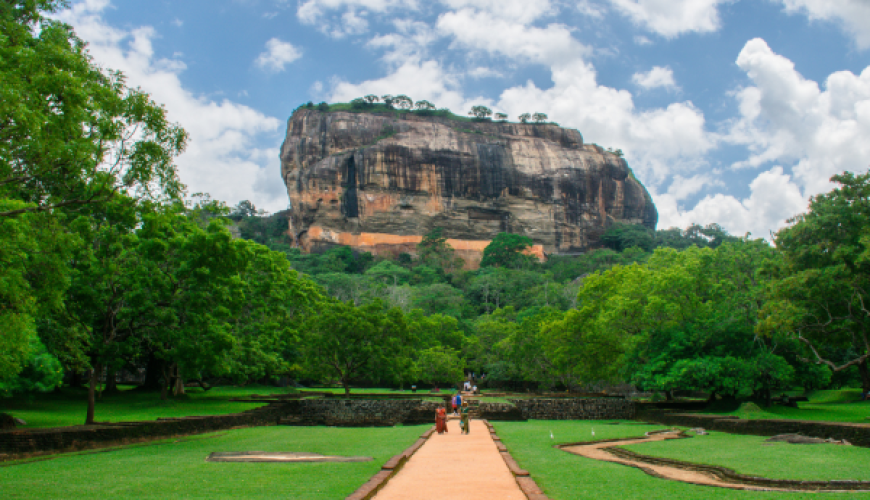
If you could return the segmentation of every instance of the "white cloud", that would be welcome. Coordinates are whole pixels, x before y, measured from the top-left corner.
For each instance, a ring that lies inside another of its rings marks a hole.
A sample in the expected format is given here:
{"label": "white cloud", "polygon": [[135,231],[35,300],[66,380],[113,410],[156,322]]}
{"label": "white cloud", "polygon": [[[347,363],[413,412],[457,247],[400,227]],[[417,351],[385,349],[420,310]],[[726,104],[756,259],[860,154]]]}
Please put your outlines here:
{"label": "white cloud", "polygon": [[243,199],[251,199],[258,207],[273,211],[286,208],[287,199],[277,167],[279,158],[272,147],[279,138],[280,121],[246,106],[227,100],[219,102],[194,94],[182,85],[178,74],[185,67],[181,61],[155,58],[152,41],[157,35],[153,28],[146,27],[124,30],[109,26],[100,13],[110,5],[108,1],[89,0],[75,5],[69,10],[59,13],[57,17],[73,26],[80,37],[89,43],[89,50],[96,63],[104,67],[123,71],[130,86],[143,88],[157,102],[165,105],[170,120],[179,122],[190,135],[188,148],[177,160],[181,181],[188,185],[189,192],[208,192],[215,198],[234,204]]}
{"label": "white cloud", "polygon": [[436,27],[442,34],[453,38],[453,47],[463,48],[501,55],[509,58],[532,63],[555,64],[581,57],[589,52],[588,48],[573,38],[569,27],[559,24],[550,24],[546,28],[530,27],[514,20],[493,16],[488,12],[479,11],[471,9],[463,9],[442,14],[438,19]]}
{"label": "white cloud", "polygon": [[184,23],[181,19],[177,18],[175,18],[172,22],[173,25],[177,27],[183,27]]}
{"label": "white cloud", "polygon": [[733,234],[742,235],[748,232],[754,237],[769,238],[771,230],[775,230],[784,226],[787,219],[807,210],[807,200],[801,193],[800,189],[779,166],[762,173],[750,183],[750,196],[741,200],[733,196],[721,194],[708,195],[695,205],[691,210],[685,211],[680,210],[677,197],[670,193],[654,196],[659,215],[659,228],[675,227],[684,228],[694,223],[705,225],[711,223],[718,223]]}
{"label": "white cloud", "polygon": [[384,35],[375,36],[366,43],[369,48],[387,49],[382,59],[393,67],[399,66],[410,60],[420,60],[425,58],[428,48],[438,37],[428,24],[410,19],[394,19],[393,24],[397,31]]}
{"label": "white cloud", "polygon": [[603,19],[606,12],[606,10],[603,6],[593,3],[588,0],[578,0],[575,6],[578,11],[582,14],[589,17],[596,19]]}
{"label": "white cloud", "polygon": [[651,45],[653,42],[647,37],[642,35],[638,35],[633,38],[635,44],[640,46]]}
{"label": "white cloud", "polygon": [[640,25],[648,30],[668,38],[672,38],[687,32],[713,32],[719,30],[720,24],[718,6],[731,0],[609,0],[618,11],[627,16],[636,24]]}
{"label": "white cloud", "polygon": [[715,144],[716,138],[705,130],[704,114],[689,102],[673,103],[666,107],[639,112],[635,107],[631,92],[598,85],[596,72],[590,64],[580,61],[576,61],[569,64],[552,67],[553,86],[548,89],[540,89],[530,81],[526,85],[507,89],[503,92],[497,105],[513,116],[526,112],[544,111],[554,121],[568,127],[576,128],[583,133],[586,141],[624,150],[629,162],[642,180],[649,186],[657,186],[676,174],[690,172],[704,165],[704,156]]}
{"label": "white cloud", "polygon": [[674,89],[678,88],[674,79],[673,72],[669,67],[654,66],[650,71],[643,73],[635,73],[632,77],[632,81],[637,85],[645,89],[650,89],[662,87],[669,89]]}
{"label": "white cloud", "polygon": [[334,102],[346,102],[354,98],[369,94],[383,95],[388,94],[407,94],[415,100],[428,100],[439,108],[448,108],[459,114],[470,108],[472,102],[476,104],[491,105],[491,100],[482,98],[466,99],[461,92],[460,78],[456,75],[448,72],[436,61],[408,61],[383,78],[366,81],[356,84],[340,80],[335,82],[330,99]]}
{"label": "white cloud", "polygon": [[811,20],[831,21],[841,25],[843,29],[853,37],[858,47],[866,50],[870,45],[870,3],[866,0],[776,0],[783,4],[786,12],[806,15]]}
{"label": "white cloud", "polygon": [[[472,9],[484,13],[489,17],[496,17],[500,19],[522,24],[528,24],[539,19],[556,14],[559,9],[549,0],[538,0],[534,1],[524,0],[441,0],[442,4],[454,10]],[[480,25],[486,32],[499,34],[496,38],[504,38],[500,32],[492,30],[490,25]]]}
{"label": "white cloud", "polygon": [[280,72],[284,70],[286,65],[298,59],[302,56],[301,50],[297,48],[289,42],[285,42],[277,38],[273,38],[268,40],[265,46],[266,50],[257,57],[256,64],[262,68],[274,72]]}
{"label": "white cloud", "polygon": [[[341,38],[347,35],[361,34],[368,31],[368,22],[365,17],[370,13],[382,14],[402,10],[417,10],[417,0],[305,0],[298,5],[297,12],[297,17],[302,23],[321,26],[321,31],[335,38]],[[341,15],[335,15],[335,11],[341,11]]]}
{"label": "white cloud", "polygon": [[746,43],[737,60],[737,65],[745,71],[754,85],[737,92],[740,116],[732,125],[728,141],[748,146],[751,154],[747,161],[737,164],[737,168],[760,166],[770,162],[795,163],[792,169],[794,179],[807,196],[830,190],[829,177],[844,170],[865,171],[870,163],[870,83],[870,66],[859,75],[846,71],[835,72],[828,77],[822,91],[816,82],[806,79],[796,71],[792,62],[786,58],[773,52],[763,39],[754,39]]}
{"label": "white cloud", "polygon": [[501,77],[504,75],[502,73],[491,68],[487,67],[479,66],[480,67],[475,67],[466,72],[468,76],[474,79],[493,78]]}

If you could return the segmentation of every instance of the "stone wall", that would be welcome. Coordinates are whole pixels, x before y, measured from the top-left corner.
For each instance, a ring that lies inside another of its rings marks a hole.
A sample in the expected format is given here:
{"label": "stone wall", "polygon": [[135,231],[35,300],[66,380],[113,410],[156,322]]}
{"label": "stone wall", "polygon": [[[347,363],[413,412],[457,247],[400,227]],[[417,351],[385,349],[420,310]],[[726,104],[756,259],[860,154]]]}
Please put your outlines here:
{"label": "stone wall", "polygon": [[635,415],[635,405],[632,401],[620,398],[591,398],[563,399],[515,399],[509,400],[519,409],[524,419],[553,420],[597,420],[632,419]]}
{"label": "stone wall", "polygon": [[283,425],[317,425],[340,426],[391,426],[401,423],[410,424],[433,423],[436,409],[444,404],[437,402],[424,402],[420,399],[387,400],[319,399],[291,401],[284,403],[279,423]]}
{"label": "stone wall", "polygon": [[[373,400],[322,399],[318,400],[301,400],[284,403],[283,410],[279,423],[285,425],[375,426],[391,426],[399,423],[416,424],[433,422],[436,409],[445,404],[438,402],[424,402],[420,399],[408,400]],[[555,420],[630,419],[634,417],[635,407],[631,401],[617,398],[561,398],[557,399],[514,399],[507,403],[490,403],[482,401],[477,406],[476,414],[481,419],[519,421],[530,419]]]}
{"label": "stone wall", "polygon": [[749,420],[728,416],[676,413],[661,411],[647,411],[638,415],[638,419],[666,425],[690,427],[699,427],[710,430],[739,434],[745,434],[763,436],[772,436],[782,434],[796,434],[827,439],[846,440],[854,445],[866,447],[870,447],[870,424],[863,424],[809,421],[782,419]]}
{"label": "stone wall", "polygon": [[523,421],[527,419],[519,408],[513,404],[505,403],[491,403],[481,402],[478,406],[480,418],[493,421]]}

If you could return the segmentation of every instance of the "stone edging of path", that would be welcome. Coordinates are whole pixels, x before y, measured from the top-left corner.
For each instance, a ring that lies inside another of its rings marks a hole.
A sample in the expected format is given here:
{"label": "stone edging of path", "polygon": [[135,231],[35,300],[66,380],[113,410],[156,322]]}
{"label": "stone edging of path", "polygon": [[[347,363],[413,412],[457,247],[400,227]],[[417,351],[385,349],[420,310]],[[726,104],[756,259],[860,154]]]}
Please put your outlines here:
{"label": "stone edging of path", "polygon": [[410,458],[431,436],[436,431],[434,426],[421,435],[417,441],[403,452],[393,457],[384,464],[379,472],[353,493],[346,498],[346,500],[368,500],[374,497],[377,492],[399,471]]}
{"label": "stone edging of path", "polygon": [[520,488],[529,500],[549,500],[536,483],[530,476],[528,471],[521,469],[509,452],[498,436],[493,427],[486,419],[482,421],[489,430],[490,434],[507,466],[514,477]]}
{"label": "stone edging of path", "polygon": [[[623,448],[618,447],[619,443],[632,440],[644,439],[644,437],[611,439],[555,445],[559,450],[569,447],[611,442],[615,445],[601,449],[614,456],[627,461],[636,462],[632,464],[623,464],[641,469],[647,474],[663,479],[674,480],[674,478],[668,477],[644,467],[643,464],[666,466],[689,471],[704,473],[714,477],[723,482],[759,488],[783,491],[808,492],[821,491],[870,491],[870,481],[846,480],[818,481],[809,481],[774,479],[744,475],[725,467],[708,465],[640,454]],[[680,430],[673,439],[684,439],[693,437]],[[656,435],[668,431],[655,431]],[[683,481],[692,484],[700,484],[689,481]]]}

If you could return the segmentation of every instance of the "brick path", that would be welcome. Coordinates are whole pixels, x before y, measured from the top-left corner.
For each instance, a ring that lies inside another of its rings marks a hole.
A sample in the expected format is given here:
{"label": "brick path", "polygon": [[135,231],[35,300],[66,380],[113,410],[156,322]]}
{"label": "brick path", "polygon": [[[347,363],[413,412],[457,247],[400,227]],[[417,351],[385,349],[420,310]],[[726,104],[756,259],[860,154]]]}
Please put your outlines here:
{"label": "brick path", "polygon": [[433,434],[426,442],[376,496],[374,500],[442,500],[446,498],[453,500],[526,500],[526,496],[522,491],[501,456],[485,425],[481,421],[471,420],[471,434],[461,436],[457,420],[449,420],[447,434]]}

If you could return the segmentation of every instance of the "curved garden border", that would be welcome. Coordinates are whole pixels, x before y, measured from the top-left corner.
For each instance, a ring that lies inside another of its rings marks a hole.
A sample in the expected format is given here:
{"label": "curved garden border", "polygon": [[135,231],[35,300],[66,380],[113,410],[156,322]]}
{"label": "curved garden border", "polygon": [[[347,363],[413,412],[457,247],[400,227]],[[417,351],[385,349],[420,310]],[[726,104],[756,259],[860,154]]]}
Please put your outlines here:
{"label": "curved garden border", "polygon": [[[640,454],[618,447],[622,444],[636,444],[657,440],[679,439],[690,438],[684,431],[663,430],[650,433],[642,437],[614,439],[556,445],[555,447],[567,452],[598,460],[602,460],[638,468],[655,477],[700,485],[735,489],[802,492],[815,491],[832,491],[847,492],[870,491],[870,481],[844,480],[822,481],[808,481],[773,479],[745,475],[724,467],[700,464]],[[604,452],[612,458],[600,458],[583,454],[580,448]],[[703,480],[682,479],[678,471],[684,471],[696,476],[701,475]],[[667,469],[676,469],[669,474]],[[610,446],[600,446],[609,442]],[[664,436],[657,439],[653,439],[657,436]]]}

